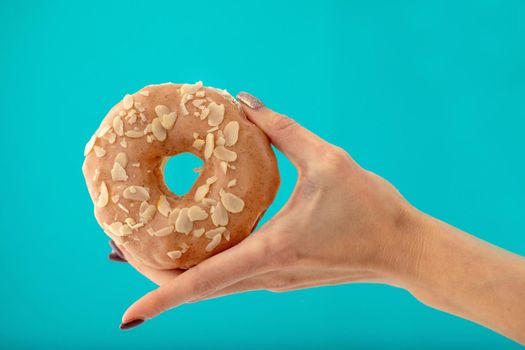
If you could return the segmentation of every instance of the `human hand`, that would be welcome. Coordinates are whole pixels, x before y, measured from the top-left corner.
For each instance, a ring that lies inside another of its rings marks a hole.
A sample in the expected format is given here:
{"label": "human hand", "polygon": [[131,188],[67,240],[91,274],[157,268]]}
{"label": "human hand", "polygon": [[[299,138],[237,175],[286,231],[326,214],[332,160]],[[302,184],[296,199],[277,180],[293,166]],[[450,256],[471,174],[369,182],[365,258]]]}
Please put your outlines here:
{"label": "human hand", "polygon": [[121,328],[127,328],[184,303],[252,290],[286,291],[317,286],[362,281],[398,284],[399,277],[412,268],[410,256],[416,253],[420,242],[417,234],[411,230],[415,211],[387,181],[359,166],[344,150],[328,143],[287,117],[271,111],[253,96],[242,92],[238,97],[248,118],[265,132],[276,147],[287,156],[298,170],[297,184],[289,200],[283,208],[262,227],[239,244],[208,259],[187,271],[161,271],[146,267],[126,254],[126,258],[135,268],[160,286],[134,303],[123,315]]}

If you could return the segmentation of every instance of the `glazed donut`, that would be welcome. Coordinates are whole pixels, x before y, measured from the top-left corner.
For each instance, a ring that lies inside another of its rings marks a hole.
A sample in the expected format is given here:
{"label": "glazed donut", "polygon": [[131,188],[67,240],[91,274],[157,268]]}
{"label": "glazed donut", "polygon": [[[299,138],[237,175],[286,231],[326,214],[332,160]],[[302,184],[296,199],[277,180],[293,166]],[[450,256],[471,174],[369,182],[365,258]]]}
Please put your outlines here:
{"label": "glazed donut", "polygon": [[[111,109],[85,147],[83,170],[89,193],[95,206],[95,217],[102,228],[126,253],[145,265],[159,269],[188,268],[240,242],[250,233],[275,197],[280,181],[276,159],[265,134],[246,118],[237,101],[227,91],[204,86],[199,82],[195,84],[172,84],[150,85],[131,95],[127,95]],[[167,188],[163,175],[165,162],[169,157],[188,151],[205,161],[192,188],[184,196],[177,196]]]}

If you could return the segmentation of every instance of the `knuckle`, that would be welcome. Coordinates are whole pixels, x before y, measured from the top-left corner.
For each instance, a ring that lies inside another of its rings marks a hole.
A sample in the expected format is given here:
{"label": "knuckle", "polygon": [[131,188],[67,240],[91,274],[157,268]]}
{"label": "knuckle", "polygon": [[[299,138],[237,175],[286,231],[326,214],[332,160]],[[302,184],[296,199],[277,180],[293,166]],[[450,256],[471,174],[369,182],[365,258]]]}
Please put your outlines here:
{"label": "knuckle", "polygon": [[[194,297],[201,297],[213,292],[215,289],[215,284],[209,278],[201,277],[203,274],[198,273],[198,271],[196,271],[196,275],[198,276],[190,286],[190,294]],[[198,269],[198,266],[194,267]]]}
{"label": "knuckle", "polygon": [[323,155],[318,162],[314,166],[310,168],[309,177],[313,179],[317,179],[331,183],[334,176],[341,177],[341,175],[351,170],[353,162],[349,154],[343,149],[339,147],[331,145],[329,145],[322,149]]}
{"label": "knuckle", "polygon": [[269,128],[275,133],[284,132],[288,132],[295,128],[297,124],[294,120],[286,116],[276,113],[272,113],[271,117],[269,121]]}

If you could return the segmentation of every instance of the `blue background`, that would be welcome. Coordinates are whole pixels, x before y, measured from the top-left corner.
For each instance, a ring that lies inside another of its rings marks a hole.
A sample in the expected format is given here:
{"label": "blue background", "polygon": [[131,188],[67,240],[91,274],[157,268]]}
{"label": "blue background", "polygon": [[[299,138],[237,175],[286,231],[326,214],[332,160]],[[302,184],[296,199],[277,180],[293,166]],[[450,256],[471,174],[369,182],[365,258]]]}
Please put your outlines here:
{"label": "blue background", "polygon": [[[109,108],[126,94],[150,83],[203,81],[209,85],[225,88],[234,93],[244,90],[254,93],[276,110],[288,114],[332,143],[343,146],[362,165],[386,177],[417,207],[491,242],[525,255],[525,1],[511,1],[363,1],[285,2],[144,1],[34,2],[2,0],[0,4],[1,205],[0,284],[0,348],[100,348],[123,349],[146,348],[337,348],[516,349],[520,346],[482,327],[423,306],[403,290],[377,285],[348,285],[284,293],[255,292],[179,307],[132,331],[122,332],[117,329],[124,308],[154,286],[126,265],[107,261],[107,239],[95,221],[81,171],[83,147]],[[269,214],[275,213],[293,189],[296,173],[287,160],[279,155],[283,186]],[[190,185],[194,175],[181,177],[183,187]],[[175,164],[193,166],[188,158]]]}

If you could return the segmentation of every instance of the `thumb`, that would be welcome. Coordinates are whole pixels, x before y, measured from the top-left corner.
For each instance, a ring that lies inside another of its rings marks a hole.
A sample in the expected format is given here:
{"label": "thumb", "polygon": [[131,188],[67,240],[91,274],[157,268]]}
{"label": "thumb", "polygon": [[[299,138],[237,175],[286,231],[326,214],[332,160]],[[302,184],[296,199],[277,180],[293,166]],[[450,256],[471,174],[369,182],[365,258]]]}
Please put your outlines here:
{"label": "thumb", "polygon": [[275,112],[268,108],[258,99],[249,93],[241,92],[237,96],[245,113],[250,120],[266,133],[275,147],[285,154],[296,166],[301,167],[310,160],[320,157],[323,150],[327,144],[323,139],[301,126],[292,119],[286,116]]}

